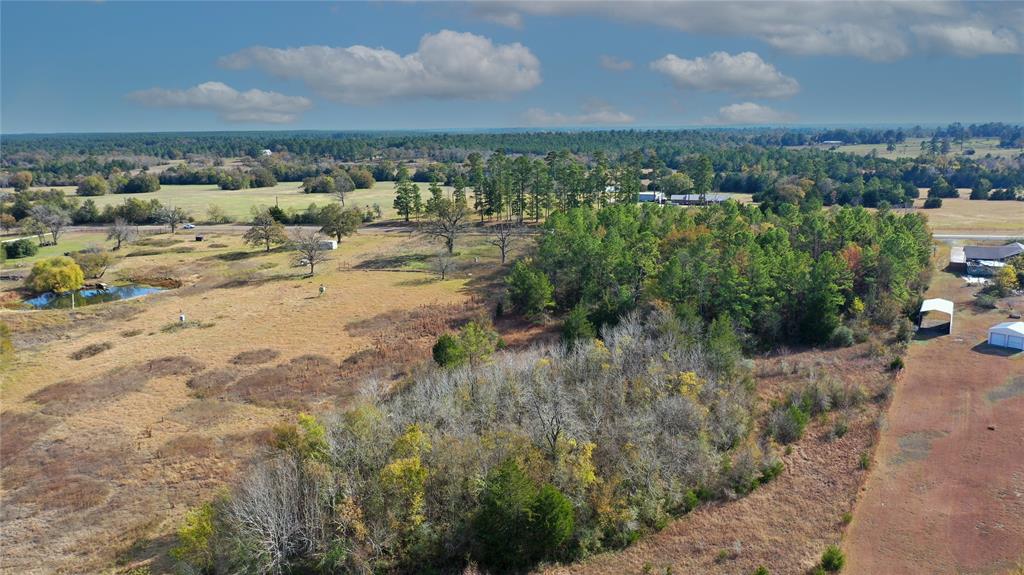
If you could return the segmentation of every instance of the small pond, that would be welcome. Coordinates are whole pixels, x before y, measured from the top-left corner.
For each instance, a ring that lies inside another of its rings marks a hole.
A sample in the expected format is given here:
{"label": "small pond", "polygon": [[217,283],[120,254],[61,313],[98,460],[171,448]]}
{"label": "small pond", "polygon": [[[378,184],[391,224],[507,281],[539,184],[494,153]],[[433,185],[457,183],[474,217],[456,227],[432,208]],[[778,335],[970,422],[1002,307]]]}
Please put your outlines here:
{"label": "small pond", "polygon": [[24,301],[30,306],[37,309],[58,309],[71,308],[73,298],[75,307],[135,298],[164,290],[163,288],[140,285],[123,285],[119,286],[110,286],[106,289],[83,289],[59,294],[52,292],[48,292]]}

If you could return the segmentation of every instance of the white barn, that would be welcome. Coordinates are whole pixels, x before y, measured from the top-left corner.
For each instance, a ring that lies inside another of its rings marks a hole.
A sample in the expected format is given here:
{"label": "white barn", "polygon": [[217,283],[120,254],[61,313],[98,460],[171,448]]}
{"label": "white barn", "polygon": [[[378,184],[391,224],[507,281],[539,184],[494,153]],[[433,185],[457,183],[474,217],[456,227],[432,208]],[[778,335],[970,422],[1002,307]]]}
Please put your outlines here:
{"label": "white barn", "polygon": [[1004,322],[991,327],[988,331],[988,343],[994,346],[1005,347],[1013,349],[1024,350],[1024,321],[1017,321],[1013,322]]}

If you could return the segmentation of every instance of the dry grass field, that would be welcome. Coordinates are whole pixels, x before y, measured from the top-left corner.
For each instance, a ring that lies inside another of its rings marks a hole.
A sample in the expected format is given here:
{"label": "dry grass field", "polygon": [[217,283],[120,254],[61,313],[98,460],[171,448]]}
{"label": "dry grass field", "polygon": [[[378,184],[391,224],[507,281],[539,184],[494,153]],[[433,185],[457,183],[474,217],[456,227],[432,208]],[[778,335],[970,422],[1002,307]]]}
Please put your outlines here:
{"label": "dry grass field", "polygon": [[[269,254],[243,247],[237,234],[210,234],[202,244],[178,238],[152,246],[129,246],[109,278],[176,278],[183,286],[135,300],[85,307],[75,311],[0,311],[0,319],[11,327],[18,358],[2,378],[2,497],[0,553],[3,573],[94,572],[160,555],[185,511],[223,487],[265,445],[268,429],[299,411],[320,412],[343,406],[372,375],[386,384],[396,381],[429,357],[429,349],[438,335],[482,311],[474,286],[497,269],[495,251],[483,245],[467,245],[455,278],[444,281],[404,264],[427,261],[439,246],[402,232],[360,234],[344,242],[312,279],[290,264],[293,254],[277,251]],[[179,311],[187,314],[187,326],[177,324]],[[326,285],[326,295],[318,297],[319,283]]]}
{"label": "dry grass field", "polygon": [[[1024,237],[1024,202],[1010,201],[969,200],[970,189],[959,189],[960,198],[944,198],[942,208],[923,210],[919,210],[927,216],[933,232],[939,234],[980,234],[1009,235],[1018,233]],[[915,203],[915,207],[922,208],[928,191],[922,188],[921,197]]]}

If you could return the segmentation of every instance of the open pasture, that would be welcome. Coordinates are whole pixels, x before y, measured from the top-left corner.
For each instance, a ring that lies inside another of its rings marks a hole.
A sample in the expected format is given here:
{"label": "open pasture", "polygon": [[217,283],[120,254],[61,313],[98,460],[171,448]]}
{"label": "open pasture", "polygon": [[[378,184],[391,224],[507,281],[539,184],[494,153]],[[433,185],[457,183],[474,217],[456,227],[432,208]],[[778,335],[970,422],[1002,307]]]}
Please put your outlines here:
{"label": "open pasture", "polygon": [[[944,198],[942,208],[921,210],[927,217],[934,234],[953,234],[957,233],[982,235],[989,233],[996,235],[1011,235],[1017,233],[1024,237],[1024,202],[1014,201],[970,200],[970,189],[959,189],[960,198]],[[928,194],[926,189],[922,189],[920,198],[915,201],[915,207],[921,209]]]}
{"label": "open pasture", "polygon": [[[476,289],[498,269],[498,251],[481,236],[468,236],[457,248],[457,270],[444,282],[428,269],[441,246],[420,236],[397,231],[361,233],[346,239],[312,277],[293,265],[295,253],[278,249],[269,253],[243,245],[240,230],[210,232],[201,244],[186,236],[155,235],[147,245],[128,244],[104,280],[173,277],[183,286],[130,301],[107,303],[71,311],[0,311],[0,319],[12,329],[17,358],[0,380],[3,401],[3,532],[4,572],[100,572],[109,567],[165,554],[170,537],[186,510],[221,489],[266,443],[270,427],[303,411],[317,413],[343,406],[363,390],[360,383],[371,376],[390,386],[428,358],[436,336],[487,310]],[[89,232],[69,232],[60,249],[93,240]],[[173,572],[171,565],[156,565],[153,572]],[[500,327],[514,346],[517,335]],[[178,313],[186,314],[187,324],[179,324]]]}
{"label": "open pasture", "polygon": [[[308,194],[303,192],[301,182],[282,182],[273,187],[238,190],[221,190],[217,185],[163,185],[157,192],[138,194],[109,194],[91,198],[101,210],[108,205],[119,205],[131,197],[146,201],[157,199],[163,204],[182,208],[198,221],[205,221],[210,206],[215,205],[223,209],[230,218],[237,221],[249,220],[253,208],[267,208],[276,205],[287,211],[303,211],[311,204],[323,205],[337,200],[330,194]],[[385,220],[394,218],[398,216],[392,206],[395,182],[377,182],[372,189],[357,189],[346,196],[346,205],[370,206],[380,204]],[[74,197],[77,189],[72,186],[55,187]],[[426,184],[419,183],[424,202],[429,195]],[[446,192],[451,193],[451,187],[445,187]]]}
{"label": "open pasture", "polygon": [[[896,144],[896,150],[888,151],[885,144],[860,144],[844,145],[837,148],[839,152],[864,155],[874,152],[879,157],[891,159],[904,158],[912,158],[921,155],[921,143],[930,141],[923,138],[907,138],[904,142]],[[982,158],[988,155],[995,157],[1003,157],[1012,158],[1024,153],[1021,148],[1000,148],[998,138],[975,138],[964,141],[963,153],[958,143],[950,142],[951,147],[950,155],[961,155],[968,150],[973,149],[975,153],[967,157]]]}

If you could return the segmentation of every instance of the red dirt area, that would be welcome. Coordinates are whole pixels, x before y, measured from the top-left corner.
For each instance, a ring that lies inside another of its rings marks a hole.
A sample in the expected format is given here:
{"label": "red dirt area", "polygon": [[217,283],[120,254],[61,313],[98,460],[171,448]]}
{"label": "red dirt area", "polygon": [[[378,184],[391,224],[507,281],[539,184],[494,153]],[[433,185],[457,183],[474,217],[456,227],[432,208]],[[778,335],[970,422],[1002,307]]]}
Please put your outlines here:
{"label": "red dirt area", "polygon": [[1003,311],[977,309],[972,304],[974,289],[948,273],[939,273],[928,296],[952,299],[956,305],[953,334],[920,337],[911,344],[906,359],[906,369],[897,387],[879,442],[870,476],[857,506],[844,545],[850,574],[929,574],[940,573],[975,574],[1006,573],[1024,560],[1024,353],[1011,354],[985,344],[987,328],[1006,319],[1005,305],[1024,306],[1024,297],[999,303]]}

